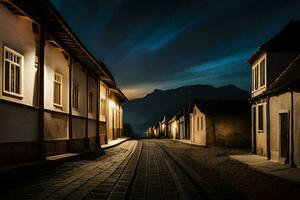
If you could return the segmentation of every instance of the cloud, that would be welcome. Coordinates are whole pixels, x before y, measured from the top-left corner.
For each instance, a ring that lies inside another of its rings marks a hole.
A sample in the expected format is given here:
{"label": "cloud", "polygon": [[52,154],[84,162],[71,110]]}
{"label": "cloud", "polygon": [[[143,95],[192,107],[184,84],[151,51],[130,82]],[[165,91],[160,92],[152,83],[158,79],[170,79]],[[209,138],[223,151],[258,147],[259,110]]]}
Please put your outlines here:
{"label": "cloud", "polygon": [[87,2],[83,0],[74,1],[70,0],[52,0],[76,34],[94,55],[100,60],[104,61],[114,76],[117,84],[133,97],[143,95],[155,88],[168,88],[197,83],[219,86],[227,84],[234,84],[248,90],[250,86],[250,70],[244,62],[259,45],[275,34],[291,19],[300,19],[300,2],[295,0],[280,1],[262,0],[247,0],[243,1],[237,0],[220,1],[198,0],[151,0],[112,0],[108,1],[94,0]]}

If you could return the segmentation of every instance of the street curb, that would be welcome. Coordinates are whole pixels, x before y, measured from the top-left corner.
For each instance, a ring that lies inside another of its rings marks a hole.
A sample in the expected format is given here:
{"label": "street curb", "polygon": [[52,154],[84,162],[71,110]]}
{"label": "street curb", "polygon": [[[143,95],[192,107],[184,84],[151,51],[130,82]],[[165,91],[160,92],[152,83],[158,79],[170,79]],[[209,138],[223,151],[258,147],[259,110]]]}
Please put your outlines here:
{"label": "street curb", "polygon": [[183,144],[189,145],[197,147],[205,148],[209,148],[208,147],[207,145],[202,145],[193,143],[189,143],[178,140],[175,140],[171,139],[172,141],[177,142]]}
{"label": "street curb", "polygon": [[233,161],[237,162],[247,167],[252,170],[261,174],[263,174],[272,178],[280,179],[285,181],[288,182],[298,185],[300,185],[300,181],[298,181],[287,178],[281,176],[277,176],[277,175],[265,172],[256,168],[251,166],[251,165],[244,163],[238,160],[231,157],[231,156],[230,154],[229,158],[232,162]]}
{"label": "street curb", "polygon": [[129,140],[131,140],[131,138],[127,138],[122,141],[118,143],[114,144],[110,146],[105,147],[101,147],[103,150],[111,148],[119,145]]}

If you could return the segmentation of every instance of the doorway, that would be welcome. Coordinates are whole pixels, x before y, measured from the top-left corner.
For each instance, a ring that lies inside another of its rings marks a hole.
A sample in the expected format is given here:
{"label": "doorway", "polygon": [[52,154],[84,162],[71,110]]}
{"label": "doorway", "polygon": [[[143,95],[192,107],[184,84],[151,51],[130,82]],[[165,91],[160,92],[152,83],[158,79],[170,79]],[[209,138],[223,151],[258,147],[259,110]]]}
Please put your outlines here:
{"label": "doorway", "polygon": [[255,105],[252,109],[252,153],[255,154],[256,154],[256,109]]}
{"label": "doorway", "polygon": [[279,114],[280,126],[280,152],[281,160],[283,160],[285,164],[288,164],[289,162],[289,128],[290,130],[289,123],[289,117],[288,113],[281,113]]}

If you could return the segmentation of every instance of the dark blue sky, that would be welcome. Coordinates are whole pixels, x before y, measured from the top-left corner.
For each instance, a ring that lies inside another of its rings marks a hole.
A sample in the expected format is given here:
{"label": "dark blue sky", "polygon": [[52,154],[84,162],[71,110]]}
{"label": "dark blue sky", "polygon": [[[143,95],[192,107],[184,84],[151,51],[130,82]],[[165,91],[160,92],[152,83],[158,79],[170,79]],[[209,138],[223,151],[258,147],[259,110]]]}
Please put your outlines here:
{"label": "dark blue sky", "polygon": [[230,0],[224,1],[198,0],[72,0],[51,0],[83,43],[97,58],[105,63],[114,76],[118,85],[130,99],[143,96],[156,88],[161,89],[175,88],[180,86],[194,84],[207,84],[218,86],[233,84],[248,91],[250,87],[250,68],[245,63],[248,57],[256,50],[259,45],[281,30],[288,21],[294,19],[300,19],[300,1],[292,0],[279,1],[249,0]]}

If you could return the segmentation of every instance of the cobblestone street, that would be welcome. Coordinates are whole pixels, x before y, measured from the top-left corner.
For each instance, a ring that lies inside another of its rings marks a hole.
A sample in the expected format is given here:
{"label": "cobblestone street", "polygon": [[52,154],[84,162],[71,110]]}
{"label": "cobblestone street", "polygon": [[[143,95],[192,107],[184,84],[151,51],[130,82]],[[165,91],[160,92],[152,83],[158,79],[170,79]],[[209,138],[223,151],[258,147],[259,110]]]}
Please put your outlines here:
{"label": "cobblestone street", "polygon": [[2,193],[1,199],[254,199],[267,198],[279,199],[290,196],[294,193],[299,190],[299,185],[294,185],[254,171],[236,162],[229,159],[229,155],[236,151],[227,149],[197,147],[168,140],[150,140],[130,140],[115,147],[105,150],[105,155],[101,156],[97,155],[86,157],[66,163],[46,171],[23,183],[19,183],[18,187],[10,189]]}

